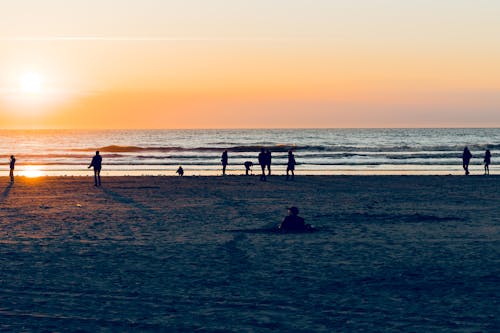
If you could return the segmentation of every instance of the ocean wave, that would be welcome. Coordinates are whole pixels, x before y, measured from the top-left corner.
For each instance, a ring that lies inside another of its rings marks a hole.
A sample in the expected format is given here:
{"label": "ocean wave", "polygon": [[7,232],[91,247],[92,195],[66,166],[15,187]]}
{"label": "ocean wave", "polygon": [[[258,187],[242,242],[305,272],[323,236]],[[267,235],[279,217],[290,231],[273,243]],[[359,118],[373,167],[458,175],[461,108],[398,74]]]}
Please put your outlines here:
{"label": "ocean wave", "polygon": [[[211,152],[218,153],[226,150],[229,152],[253,152],[257,153],[263,148],[268,149],[273,153],[285,153],[291,150],[301,152],[346,153],[346,154],[363,152],[370,153],[411,153],[428,152],[433,154],[437,153],[450,154],[460,154],[465,146],[459,145],[425,145],[420,146],[398,145],[376,145],[372,146],[364,145],[311,145],[281,144],[255,145],[252,144],[248,145],[238,145],[223,147],[208,146],[192,147],[168,146],[149,147],[112,145],[95,148],[77,148],[71,149],[71,151],[82,152],[92,152],[96,150],[107,153],[161,152],[165,153],[172,152]],[[500,148],[500,144],[487,144],[485,145],[469,145],[470,149],[477,154],[482,154],[485,149],[495,150]]]}

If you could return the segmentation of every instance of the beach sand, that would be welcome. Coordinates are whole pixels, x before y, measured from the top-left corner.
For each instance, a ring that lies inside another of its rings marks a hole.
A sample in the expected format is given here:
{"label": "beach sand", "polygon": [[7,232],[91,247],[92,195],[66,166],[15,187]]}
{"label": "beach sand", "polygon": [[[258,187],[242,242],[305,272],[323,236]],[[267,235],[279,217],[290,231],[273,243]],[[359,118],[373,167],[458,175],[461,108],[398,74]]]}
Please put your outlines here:
{"label": "beach sand", "polygon": [[[0,332],[124,331],[251,332],[492,332],[500,329],[499,297],[500,293],[500,176],[302,176],[287,182],[281,175],[260,183],[258,176],[229,176],[225,177],[103,177],[103,187],[95,188],[90,177],[17,178],[12,187],[6,177],[1,177],[0,200]],[[290,205],[300,207],[300,215],[320,230],[309,234],[278,234],[267,230],[281,221]]]}

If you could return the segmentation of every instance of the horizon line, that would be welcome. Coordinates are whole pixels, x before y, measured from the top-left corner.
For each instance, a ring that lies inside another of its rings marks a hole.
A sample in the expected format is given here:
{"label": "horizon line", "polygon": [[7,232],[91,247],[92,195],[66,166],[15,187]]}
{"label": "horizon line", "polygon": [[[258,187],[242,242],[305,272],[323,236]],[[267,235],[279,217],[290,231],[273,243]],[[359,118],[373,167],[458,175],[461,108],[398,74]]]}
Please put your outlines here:
{"label": "horizon line", "polygon": [[369,130],[400,129],[500,129],[500,126],[469,126],[471,127],[458,126],[422,127],[414,127],[402,126],[400,127],[241,127],[197,128],[73,128],[69,127],[65,128],[0,128],[0,131],[7,131],[12,130],[27,131],[31,130],[36,131],[55,131],[59,130],[64,131],[78,130],[89,131],[152,131],[175,130],[350,130],[365,129]]}

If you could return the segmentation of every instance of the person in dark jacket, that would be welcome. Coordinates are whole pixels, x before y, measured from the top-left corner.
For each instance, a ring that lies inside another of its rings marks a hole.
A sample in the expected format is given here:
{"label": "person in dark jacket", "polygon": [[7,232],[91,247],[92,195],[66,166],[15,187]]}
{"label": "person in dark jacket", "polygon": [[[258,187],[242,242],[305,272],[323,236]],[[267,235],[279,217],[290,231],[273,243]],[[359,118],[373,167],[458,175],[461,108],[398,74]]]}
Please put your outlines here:
{"label": "person in dark jacket", "polygon": [[261,167],[262,172],[260,178],[261,181],[265,181],[267,180],[266,177],[265,170],[267,162],[267,156],[266,152],[264,148],[261,148],[261,152],[259,153],[258,158],[259,164]]}
{"label": "person in dark jacket", "polygon": [[313,228],[309,224],[305,224],[304,219],[298,215],[299,211],[297,207],[292,206],[288,208],[288,214],[281,223],[278,229],[283,232],[302,232],[313,231]]}
{"label": "person in dark jacket", "polygon": [[245,170],[245,174],[248,175],[251,171],[252,165],[253,167],[253,162],[249,161],[245,161],[244,164]]}
{"label": "person in dark jacket", "polygon": [[463,168],[465,171],[465,175],[469,175],[469,166],[470,160],[472,157],[472,155],[468,147],[465,147],[463,151],[462,157],[463,163]]}
{"label": "person in dark jacket", "polygon": [[294,178],[294,172],[296,163],[294,155],[291,149],[288,153],[288,158],[286,174],[286,180],[288,180],[290,179],[289,172],[291,172],[291,180],[295,179]]}
{"label": "person in dark jacket", "polygon": [[12,154],[10,157],[10,172],[9,174],[11,183],[12,182],[14,182],[14,172],[16,160],[14,156]]}
{"label": "person in dark jacket", "polygon": [[228,153],[226,149],[222,154],[221,158],[222,168],[222,174],[225,175],[226,173],[226,168],[228,164]]}
{"label": "person in dark jacket", "polygon": [[268,176],[272,175],[271,174],[271,168],[272,158],[272,154],[270,150],[266,150],[266,165],[268,172]]}
{"label": "person in dark jacket", "polygon": [[96,151],[96,153],[88,167],[89,168],[93,167],[94,171],[94,175],[95,185],[93,186],[101,186],[101,182],[100,173],[102,166],[102,157],[99,152],[100,151]]}
{"label": "person in dark jacket", "polygon": [[491,153],[489,149],[488,148],[485,152],[484,159],[484,163],[485,175],[489,175],[489,166],[491,163]]}

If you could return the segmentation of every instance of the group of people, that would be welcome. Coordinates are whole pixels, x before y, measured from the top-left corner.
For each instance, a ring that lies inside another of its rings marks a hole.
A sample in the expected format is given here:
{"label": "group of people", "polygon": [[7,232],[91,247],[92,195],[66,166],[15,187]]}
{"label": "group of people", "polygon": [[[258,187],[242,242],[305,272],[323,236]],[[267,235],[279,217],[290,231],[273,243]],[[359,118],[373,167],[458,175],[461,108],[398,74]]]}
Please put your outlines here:
{"label": "group of people", "polygon": [[[258,156],[258,161],[261,169],[260,181],[266,181],[268,176],[272,175],[271,174],[272,154],[270,150],[261,147],[261,151]],[[288,150],[288,157],[286,173],[286,179],[289,180],[289,179],[294,180],[294,173],[296,162],[295,157],[292,150]],[[228,151],[224,150],[221,157],[222,170],[222,174],[225,175],[226,173],[226,168],[228,164]],[[248,175],[251,171],[253,165],[253,161],[245,161],[244,164],[245,170],[245,174]],[[266,174],[266,168],[267,170],[267,177]]]}
{"label": "group of people", "polygon": [[[267,181],[266,172],[267,168],[267,176],[271,175],[271,169],[272,155],[270,150],[262,148],[258,156],[258,160],[261,170],[260,181]],[[102,168],[102,157],[97,150],[88,168],[93,168],[94,172],[94,186],[101,186],[100,172]],[[292,150],[289,149],[286,173],[286,180],[294,180],[294,173],[296,162],[295,157]],[[465,175],[470,175],[469,168],[470,161],[473,156],[468,147],[465,147],[462,154],[463,168],[465,172]],[[489,167],[491,163],[491,151],[487,149],[484,155],[484,174],[489,176]],[[222,154],[221,158],[222,168],[222,174],[226,175],[226,168],[228,164],[228,152],[226,149]],[[9,163],[10,167],[10,181],[14,183],[14,173],[16,158],[11,154]],[[249,175],[253,162],[247,160],[244,164],[246,175]],[[176,172],[180,176],[184,176],[184,171],[181,165]]]}
{"label": "group of people", "polygon": [[[465,147],[463,151],[462,158],[463,164],[463,168],[465,172],[465,175],[470,175],[469,168],[470,161],[473,156],[468,147]],[[491,153],[489,149],[488,148],[485,152],[483,160],[484,164],[484,173],[485,175],[489,175],[489,166],[491,163]]]}

